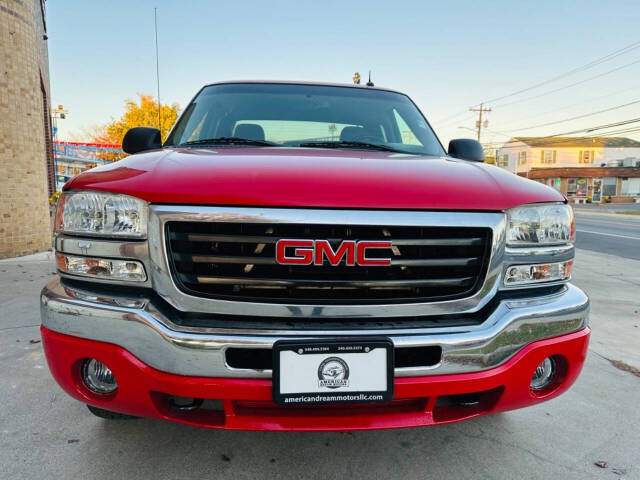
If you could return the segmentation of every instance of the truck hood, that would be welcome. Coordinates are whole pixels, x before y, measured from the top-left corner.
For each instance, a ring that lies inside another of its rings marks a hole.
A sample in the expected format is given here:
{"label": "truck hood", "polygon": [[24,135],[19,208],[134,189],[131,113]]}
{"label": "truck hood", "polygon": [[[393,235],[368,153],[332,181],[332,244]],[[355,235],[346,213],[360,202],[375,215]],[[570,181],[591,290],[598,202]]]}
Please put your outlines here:
{"label": "truck hood", "polygon": [[408,155],[389,152],[355,150],[264,147],[223,147],[219,148],[170,148],[133,155],[118,162],[93,169],[74,178],[65,188],[110,191],[135,196],[153,203],[178,204],[392,209],[422,209],[500,211],[526,203],[565,201],[560,193],[539,183],[519,177],[494,166],[445,157]]}

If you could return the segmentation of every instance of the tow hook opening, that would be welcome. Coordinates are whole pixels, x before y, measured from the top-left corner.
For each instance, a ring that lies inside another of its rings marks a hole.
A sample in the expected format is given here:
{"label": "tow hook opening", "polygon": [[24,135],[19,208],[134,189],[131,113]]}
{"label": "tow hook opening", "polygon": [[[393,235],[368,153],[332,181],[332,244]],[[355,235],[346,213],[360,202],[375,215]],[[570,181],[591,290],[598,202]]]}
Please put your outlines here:
{"label": "tow hook opening", "polygon": [[503,386],[489,390],[464,394],[439,396],[433,411],[433,417],[436,422],[449,422],[471,417],[482,413],[489,412],[498,402],[504,391]]}
{"label": "tow hook opening", "polygon": [[183,412],[193,411],[199,409],[204,404],[204,399],[198,398],[186,397],[172,396],[168,396],[168,403],[171,409]]}
{"label": "tow hook opening", "polygon": [[158,412],[166,418],[183,422],[194,425],[209,427],[224,427],[226,419],[225,416],[225,411],[222,400],[218,399],[187,397],[178,396],[160,392],[151,392],[151,398]]}

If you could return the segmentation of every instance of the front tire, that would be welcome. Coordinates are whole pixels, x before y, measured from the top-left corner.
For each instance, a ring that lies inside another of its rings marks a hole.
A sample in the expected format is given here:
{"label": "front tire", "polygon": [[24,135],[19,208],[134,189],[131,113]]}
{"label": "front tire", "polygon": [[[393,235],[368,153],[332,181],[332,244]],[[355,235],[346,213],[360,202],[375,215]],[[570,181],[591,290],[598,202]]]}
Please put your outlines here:
{"label": "front tire", "polygon": [[139,417],[118,413],[92,406],[93,405],[87,405],[87,407],[91,413],[98,417],[105,419],[112,420],[125,420],[138,419]]}

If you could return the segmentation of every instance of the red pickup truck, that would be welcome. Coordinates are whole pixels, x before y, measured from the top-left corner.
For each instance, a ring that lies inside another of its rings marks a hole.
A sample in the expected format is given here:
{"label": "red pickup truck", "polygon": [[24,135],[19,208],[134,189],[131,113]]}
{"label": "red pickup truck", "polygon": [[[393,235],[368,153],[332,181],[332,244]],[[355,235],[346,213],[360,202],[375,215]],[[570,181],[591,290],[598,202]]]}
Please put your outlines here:
{"label": "red pickup truck", "polygon": [[403,93],[369,86],[282,82],[227,82],[205,86],[190,103],[162,145],[158,129],[134,128],[127,133],[122,148],[132,156],[81,174],[66,184],[56,212],[54,244],[59,275],[41,293],[42,339],[50,370],[63,389],[103,418],[151,417],[211,428],[258,430],[356,430],[440,424],[536,404],[565,392],[578,377],[587,352],[589,299],[569,282],[574,255],[574,216],[564,197],[553,189],[484,163],[482,147],[473,140],[452,140],[446,152],[416,105]]}

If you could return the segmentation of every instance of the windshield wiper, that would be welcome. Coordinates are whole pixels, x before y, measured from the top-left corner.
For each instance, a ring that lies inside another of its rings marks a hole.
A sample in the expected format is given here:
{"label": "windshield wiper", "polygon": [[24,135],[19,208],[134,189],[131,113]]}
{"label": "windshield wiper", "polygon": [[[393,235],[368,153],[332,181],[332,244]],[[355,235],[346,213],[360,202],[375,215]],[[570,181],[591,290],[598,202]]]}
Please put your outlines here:
{"label": "windshield wiper", "polygon": [[310,142],[304,142],[299,144],[298,147],[337,148],[354,148],[378,150],[400,153],[412,153],[395,149],[386,145],[355,141],[314,141]]}
{"label": "windshield wiper", "polygon": [[264,146],[278,146],[278,144],[269,141],[261,140],[248,139],[236,137],[216,137],[218,138],[203,139],[188,141],[178,145],[179,146],[208,145],[241,145]]}

